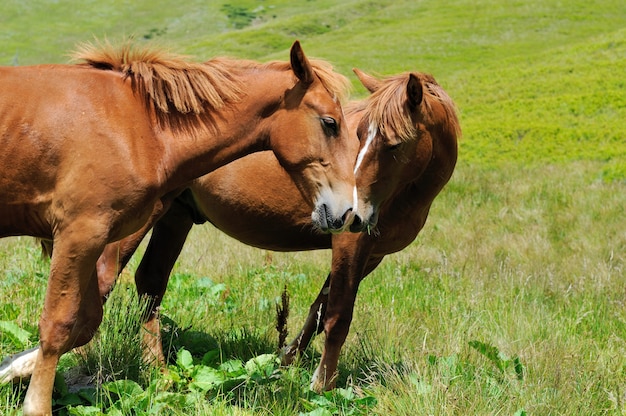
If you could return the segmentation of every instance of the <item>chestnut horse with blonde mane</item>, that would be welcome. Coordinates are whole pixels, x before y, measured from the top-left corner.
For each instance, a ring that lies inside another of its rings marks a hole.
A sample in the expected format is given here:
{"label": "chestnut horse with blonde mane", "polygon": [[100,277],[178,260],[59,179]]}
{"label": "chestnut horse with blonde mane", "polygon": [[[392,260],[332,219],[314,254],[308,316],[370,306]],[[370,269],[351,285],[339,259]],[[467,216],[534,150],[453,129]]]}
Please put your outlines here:
{"label": "chestnut horse with blonde mane", "polygon": [[[167,210],[175,197],[194,179],[247,154],[270,149],[295,187],[299,203],[298,212],[306,211],[309,225],[318,230],[340,232],[357,216],[355,231],[371,220],[358,213],[371,211],[367,200],[357,200],[353,169],[359,142],[349,135],[340,102],[347,79],[331,71],[327,63],[308,61],[297,41],[291,48],[290,63],[261,63],[217,58],[200,64],[160,51],[139,50],[128,43],[121,48],[85,46],[77,55],[84,64],[0,68],[0,170],[0,236],[28,235],[51,240],[54,246],[47,290],[39,324],[40,348],[33,352],[34,368],[22,409],[25,416],[51,414],[51,397],[56,367],[61,354],[90,340],[102,320],[102,301],[95,265],[106,245],[131,235]],[[254,167],[253,177],[261,178],[266,174]]]}
{"label": "chestnut horse with blonde mane", "polygon": [[[270,152],[257,153],[244,157],[194,181],[155,225],[150,240],[135,276],[139,294],[152,298],[151,312],[147,321],[144,342],[153,357],[162,362],[163,358],[157,309],[165,292],[170,273],[193,224],[208,221],[231,236],[249,245],[276,251],[294,251],[332,248],[331,271],[314,302],[301,332],[283,351],[283,363],[289,364],[298,353],[305,349],[315,334],[324,331],[325,341],[322,356],[312,381],[312,389],[320,390],[333,388],[341,348],[348,334],[359,284],[387,255],[404,249],[415,239],[425,224],[432,203],[451,177],[457,161],[457,140],[460,135],[460,128],[453,101],[432,76],[418,72],[400,74],[380,80],[355,69],[359,79],[372,95],[345,107],[349,133],[360,140],[360,149],[354,170],[360,195],[367,198],[372,210],[366,222],[370,233],[323,235],[310,225],[296,187]],[[104,295],[112,288],[118,272],[128,261],[147,229],[117,244],[109,246],[98,262],[100,284]],[[254,171],[263,171],[265,175],[255,175]]]}

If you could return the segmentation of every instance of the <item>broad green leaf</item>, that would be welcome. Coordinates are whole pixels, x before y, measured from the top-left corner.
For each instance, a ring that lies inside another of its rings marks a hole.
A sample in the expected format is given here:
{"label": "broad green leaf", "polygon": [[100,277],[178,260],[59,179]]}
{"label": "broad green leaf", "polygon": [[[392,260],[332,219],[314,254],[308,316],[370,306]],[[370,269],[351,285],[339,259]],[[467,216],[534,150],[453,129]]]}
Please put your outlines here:
{"label": "broad green leaf", "polygon": [[278,357],[274,354],[262,354],[247,361],[245,365],[245,369],[249,375],[258,374],[263,375],[267,377],[277,368],[280,362]]}
{"label": "broad green leaf", "polygon": [[5,321],[0,321],[0,332],[4,333],[12,342],[18,344],[19,347],[24,347],[28,341],[31,333],[23,329],[18,326],[13,322]]}
{"label": "broad green leaf", "polygon": [[211,278],[207,277],[201,277],[195,281],[195,286],[199,288],[210,288],[214,286],[215,286],[215,284]]}
{"label": "broad green leaf", "polygon": [[416,388],[417,393],[421,395],[430,393],[432,390],[432,386],[426,382],[422,381],[416,373],[411,373],[408,377],[409,380]]}
{"label": "broad green leaf", "polygon": [[202,364],[205,365],[210,366],[214,364],[219,360],[220,356],[220,352],[218,349],[214,349],[209,351],[204,354],[202,360]]}
{"label": "broad green leaf", "polygon": [[65,395],[69,393],[69,390],[64,377],[61,373],[57,371],[55,374],[54,383],[54,390],[60,394],[61,396]]}
{"label": "broad green leaf", "polygon": [[326,409],[322,407],[319,407],[307,413],[299,413],[299,416],[331,416],[334,414],[333,413]]}
{"label": "broad green leaf", "polygon": [[235,377],[246,373],[246,369],[245,369],[241,360],[229,360],[219,365],[219,369],[225,372],[230,376]]}
{"label": "broad green leaf", "polygon": [[216,388],[222,385],[226,379],[222,371],[210,367],[200,366],[195,374],[194,380],[190,383],[190,387],[200,390],[205,392]]}
{"label": "broad green leaf", "polygon": [[106,383],[102,386],[108,391],[116,394],[122,398],[127,397],[131,397],[139,395],[144,392],[139,384],[134,381],[130,380],[117,380],[115,381]]}
{"label": "broad green leaf", "polygon": [[338,396],[342,398],[347,401],[353,401],[356,397],[352,388],[350,387],[346,389],[340,388],[336,388],[334,391],[334,395]]}
{"label": "broad green leaf", "polygon": [[513,361],[515,373],[519,381],[523,380],[524,376],[524,367],[519,358],[520,357],[514,357]]}
{"label": "broad green leaf", "polygon": [[315,396],[311,397],[309,401],[312,403],[322,407],[336,407],[334,403],[325,395],[313,395]]}
{"label": "broad green leaf", "polygon": [[480,341],[473,340],[468,342],[469,345],[487,358],[503,373],[506,367],[508,358],[500,352],[498,348],[492,345],[484,343]]}
{"label": "broad green leaf", "polygon": [[69,393],[64,395],[60,398],[54,400],[55,404],[60,405],[66,406],[71,405],[79,405],[83,403],[81,397],[76,393]]}
{"label": "broad green leaf", "polygon": [[193,358],[190,352],[184,349],[178,350],[176,364],[180,367],[187,370],[191,369],[193,366]]}
{"label": "broad green leaf", "polygon": [[90,416],[101,415],[103,414],[100,408],[99,407],[91,406],[79,406],[75,407],[69,407],[68,411],[70,416]]}
{"label": "broad green leaf", "polygon": [[227,288],[225,284],[221,283],[217,284],[216,284],[210,288],[210,293],[215,297],[217,297],[227,290]]}
{"label": "broad green leaf", "polygon": [[365,397],[355,400],[354,403],[360,406],[367,407],[372,407],[376,405],[378,401],[377,400],[374,396],[365,396]]}
{"label": "broad green leaf", "polygon": [[125,416],[124,412],[123,412],[119,409],[115,407],[113,407],[108,409],[106,415],[109,416]]}

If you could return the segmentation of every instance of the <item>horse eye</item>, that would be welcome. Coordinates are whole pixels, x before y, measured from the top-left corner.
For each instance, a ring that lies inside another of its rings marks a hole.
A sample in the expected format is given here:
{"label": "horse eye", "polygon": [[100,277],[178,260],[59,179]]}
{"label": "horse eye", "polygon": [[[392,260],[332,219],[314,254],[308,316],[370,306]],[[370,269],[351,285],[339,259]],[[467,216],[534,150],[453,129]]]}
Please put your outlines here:
{"label": "horse eye", "polygon": [[399,149],[401,145],[401,143],[397,143],[395,144],[394,144],[387,146],[387,150],[391,152],[395,151]]}
{"label": "horse eye", "polygon": [[338,133],[338,125],[336,121],[336,120],[331,117],[322,117],[320,118],[322,125],[322,126],[327,133],[328,134],[332,136],[336,136]]}

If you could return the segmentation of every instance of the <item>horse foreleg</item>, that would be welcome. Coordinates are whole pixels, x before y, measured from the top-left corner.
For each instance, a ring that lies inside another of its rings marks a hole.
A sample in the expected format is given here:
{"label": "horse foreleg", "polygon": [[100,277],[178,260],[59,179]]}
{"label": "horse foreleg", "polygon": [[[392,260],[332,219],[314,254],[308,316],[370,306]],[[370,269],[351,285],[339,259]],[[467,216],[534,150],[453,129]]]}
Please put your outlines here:
{"label": "horse foreleg", "polygon": [[17,382],[29,379],[33,372],[38,353],[39,347],[35,347],[25,351],[11,355],[0,363],[0,383]]}
{"label": "horse foreleg", "polygon": [[76,220],[74,230],[68,230],[55,238],[55,249],[51,260],[50,275],[44,305],[39,324],[40,340],[40,347],[37,351],[35,366],[23,405],[24,416],[51,415],[51,399],[56,369],[60,356],[74,347],[82,345],[89,341],[100,324],[102,317],[102,307],[95,268],[96,261],[105,244],[88,237],[99,234],[87,224],[80,225]]}
{"label": "horse foreleg", "polygon": [[311,390],[318,391],[329,390],[335,387],[337,369],[340,351],[347,337],[353,314],[354,304],[358,287],[358,279],[352,279],[348,276],[339,274],[335,275],[331,273],[331,282],[326,309],[326,313],[323,321],[325,337],[324,349],[321,356],[320,363],[314,373],[311,383]]}
{"label": "horse foreleg", "polygon": [[363,278],[368,274],[379,264],[382,259],[377,257],[372,258],[370,254],[373,246],[373,241],[370,236],[363,234],[358,235],[350,234],[333,236],[332,268],[328,285],[325,312],[323,319],[323,328],[325,335],[324,347],[320,361],[312,379],[311,388],[316,391],[328,390],[335,387],[339,357],[341,349],[347,337],[352,320],[355,302],[359,285]]}
{"label": "horse foreleg", "polygon": [[150,240],[135,275],[137,290],[140,298],[147,298],[149,302],[147,311],[145,316],[143,342],[144,352],[144,361],[165,364],[165,359],[162,347],[158,310],[165,292],[171,271],[183,247],[193,222],[186,208],[174,202],[168,211],[158,220],[154,226]]}

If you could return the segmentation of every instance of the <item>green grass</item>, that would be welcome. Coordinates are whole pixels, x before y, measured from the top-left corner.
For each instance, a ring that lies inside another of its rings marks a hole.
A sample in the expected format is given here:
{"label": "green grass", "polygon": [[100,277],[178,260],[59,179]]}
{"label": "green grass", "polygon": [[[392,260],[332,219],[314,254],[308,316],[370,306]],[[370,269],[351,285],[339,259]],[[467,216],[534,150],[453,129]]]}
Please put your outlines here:
{"label": "green grass", "polygon": [[[194,394],[184,380],[169,388],[166,377],[146,371],[117,378],[120,383],[139,381],[135,404],[139,406],[141,395],[164,398],[168,393],[185,395],[190,403],[169,409],[163,414],[294,414],[316,411],[320,414],[500,414],[517,415],[626,414],[626,314],[623,276],[626,262],[626,138],[623,63],[626,56],[626,9],[620,1],[587,2],[462,0],[454,1],[374,1],[278,0],[230,2],[240,17],[228,17],[223,2],[84,2],[12,1],[0,3],[0,65],[64,62],[77,42],[105,37],[117,39],[132,35],[140,42],[154,41],[202,60],[219,54],[257,59],[287,59],[290,43],[299,38],[308,55],[327,59],[354,81],[356,97],[365,93],[349,70],[353,67],[384,75],[413,70],[432,73],[458,104],[463,131],[457,171],[433,207],[425,229],[410,247],[390,257],[361,284],[354,322],[341,358],[339,385],[358,393],[353,398],[347,390],[328,396],[311,396],[306,387],[321,352],[323,336],[315,340],[307,355],[294,368],[280,370],[266,382],[246,382],[235,388]],[[286,284],[291,297],[290,333],[295,335],[329,268],[330,252],[271,253],[243,246],[208,226],[195,227],[177,265],[162,308],[167,322],[165,341],[172,351],[187,350],[196,358],[189,371],[203,371],[202,355],[217,351],[221,362],[249,359],[276,351],[275,307]],[[48,268],[32,238],[0,239],[0,322],[15,322],[27,335],[0,330],[0,357],[35,345]],[[25,386],[0,388],[0,414],[18,414]],[[122,306],[133,302],[125,298],[137,261],[135,257],[118,288]],[[101,329],[116,334],[134,323],[113,319]],[[79,359],[69,354],[61,364],[62,373],[79,365]],[[54,396],[59,401],[69,397],[60,386]],[[172,354],[173,374],[182,371]],[[111,387],[99,390],[117,398]],[[147,408],[156,411],[156,399]]]}
{"label": "green grass", "polygon": [[[374,397],[377,404],[366,408],[369,414],[516,414],[621,414],[626,411],[623,381],[626,374],[626,313],[624,307],[623,273],[626,266],[626,196],[623,183],[606,183],[599,178],[602,165],[597,162],[579,162],[566,165],[523,168],[503,174],[498,170],[460,166],[449,186],[435,204],[425,230],[409,248],[390,257],[361,284],[353,326],[341,358],[339,386],[353,388],[364,397]],[[268,252],[243,246],[208,226],[196,227],[176,267],[163,307],[166,323],[165,344],[174,351],[184,348],[200,361],[205,352],[218,351],[221,362],[234,359],[245,362],[258,355],[276,353],[275,306],[286,283],[291,296],[290,334],[295,334],[329,266],[329,252],[273,253],[268,265]],[[233,390],[207,393],[208,399],[195,401],[190,414],[241,412],[249,414],[292,414],[306,411],[308,380],[318,359],[323,339],[319,337],[296,368],[280,370],[266,383],[244,385]],[[20,326],[32,331],[44,286],[42,280],[22,278],[20,286],[0,293],[1,321],[12,313]],[[17,252],[19,267],[40,275],[45,272],[46,264],[37,259],[37,247],[29,239],[4,239],[2,253]],[[27,346],[16,345],[0,335],[0,352],[3,356],[37,342],[34,335]],[[0,260],[0,270],[14,270],[15,256],[4,255]],[[103,330],[121,332],[128,317],[122,313],[120,323],[104,325]],[[5,401],[14,403],[15,390],[4,387],[0,392]],[[61,367],[67,369],[77,364],[70,356]],[[117,290],[126,292],[128,273]],[[188,391],[185,383],[171,393]],[[154,383],[163,376],[147,373]],[[513,364],[516,358],[522,369],[518,371]],[[488,353],[492,347],[501,355]]]}
{"label": "green grass", "polygon": [[[0,63],[7,65],[67,61],[67,54],[78,42],[107,37],[116,40],[133,35],[139,42],[155,41],[177,51],[191,54],[201,59],[222,55],[259,59],[287,59],[289,47],[295,39],[300,39],[308,55],[326,58],[354,81],[356,95],[365,93],[351,73],[351,67],[386,75],[411,70],[433,73],[456,101],[460,111],[464,135],[460,153],[461,161],[497,167],[514,162],[526,164],[559,163],[581,160],[605,161],[603,173],[607,180],[621,180],[626,177],[624,120],[626,111],[622,62],[626,52],[625,34],[626,12],[620,1],[572,1],[565,3],[553,1],[499,2],[491,0],[461,0],[450,2],[427,0],[374,1],[354,0],[339,3],[325,0],[210,2],[173,2],[161,0],[146,2],[83,2],[79,8],[72,2],[20,2],[11,0],[0,5],[0,21],[2,25]],[[234,8],[253,18],[248,26],[236,30],[237,17],[227,17]]]}

